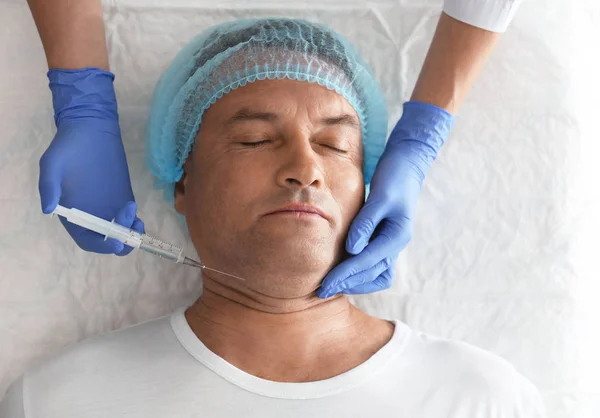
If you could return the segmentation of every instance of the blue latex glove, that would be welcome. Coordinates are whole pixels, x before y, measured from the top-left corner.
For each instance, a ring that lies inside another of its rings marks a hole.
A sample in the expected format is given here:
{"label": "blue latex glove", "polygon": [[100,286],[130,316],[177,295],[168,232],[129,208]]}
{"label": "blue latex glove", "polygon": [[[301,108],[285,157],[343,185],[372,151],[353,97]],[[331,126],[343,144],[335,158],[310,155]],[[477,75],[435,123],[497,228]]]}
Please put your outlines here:
{"label": "blue latex glove", "polygon": [[418,197],[424,177],[448,135],[454,120],[453,116],[446,111],[434,105],[417,102],[407,102],[400,120],[392,132],[373,176],[367,200],[351,224],[345,248],[352,256],[332,269],[324,279],[316,294],[323,299],[339,293],[352,294],[361,294],[370,293],[390,288],[393,278],[394,263],[399,253],[408,243],[412,236],[414,215]]}
{"label": "blue latex glove", "polygon": [[[53,69],[48,72],[53,99],[57,132],[51,144],[40,159],[39,193],[43,212],[47,214],[53,212],[58,203],[67,208],[76,208],[110,221],[114,218],[117,223],[144,233],[144,223],[135,216],[137,210],[131,186],[126,158],[119,127],[116,98],[113,84],[114,74],[94,67],[78,70],[67,70]],[[80,248],[86,251],[123,256],[131,252],[132,248],[114,239],[104,240],[104,236],[68,222],[62,217],[58,218]]]}

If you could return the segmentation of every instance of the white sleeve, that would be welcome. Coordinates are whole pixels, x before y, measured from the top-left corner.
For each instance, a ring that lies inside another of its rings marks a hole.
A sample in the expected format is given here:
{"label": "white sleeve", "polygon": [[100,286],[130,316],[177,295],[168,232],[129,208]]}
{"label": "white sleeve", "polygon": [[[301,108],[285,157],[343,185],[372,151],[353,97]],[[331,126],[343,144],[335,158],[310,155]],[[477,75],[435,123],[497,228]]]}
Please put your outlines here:
{"label": "white sleeve", "polygon": [[21,377],[10,386],[8,391],[2,400],[0,400],[0,418],[25,418],[23,403],[23,377]]}
{"label": "white sleeve", "polygon": [[513,18],[522,0],[445,0],[443,10],[448,15],[465,23],[493,32],[505,32]]}

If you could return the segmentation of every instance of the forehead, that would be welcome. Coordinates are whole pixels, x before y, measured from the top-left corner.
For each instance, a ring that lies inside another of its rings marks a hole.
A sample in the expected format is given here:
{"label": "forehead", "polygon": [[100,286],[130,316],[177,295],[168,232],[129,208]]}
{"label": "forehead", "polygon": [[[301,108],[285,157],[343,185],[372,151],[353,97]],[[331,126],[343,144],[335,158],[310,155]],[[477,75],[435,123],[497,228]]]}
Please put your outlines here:
{"label": "forehead", "polygon": [[206,112],[207,120],[223,122],[242,109],[251,109],[255,111],[295,116],[299,113],[305,113],[310,118],[318,118],[331,117],[343,114],[351,115],[359,122],[358,115],[350,103],[341,95],[318,84],[284,79],[278,80],[262,80],[251,83],[232,91],[216,101]]}

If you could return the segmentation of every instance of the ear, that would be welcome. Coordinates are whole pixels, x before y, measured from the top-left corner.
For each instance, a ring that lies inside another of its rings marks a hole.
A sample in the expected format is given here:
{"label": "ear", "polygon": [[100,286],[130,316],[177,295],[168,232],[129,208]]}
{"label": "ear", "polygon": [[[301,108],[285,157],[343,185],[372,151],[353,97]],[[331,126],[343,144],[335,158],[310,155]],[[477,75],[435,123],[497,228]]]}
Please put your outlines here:
{"label": "ear", "polygon": [[191,158],[187,158],[189,159],[184,163],[183,168],[184,172],[180,180],[175,184],[174,197],[174,205],[177,212],[182,215],[186,217],[185,210],[185,203],[186,189],[189,176],[189,173],[191,169]]}

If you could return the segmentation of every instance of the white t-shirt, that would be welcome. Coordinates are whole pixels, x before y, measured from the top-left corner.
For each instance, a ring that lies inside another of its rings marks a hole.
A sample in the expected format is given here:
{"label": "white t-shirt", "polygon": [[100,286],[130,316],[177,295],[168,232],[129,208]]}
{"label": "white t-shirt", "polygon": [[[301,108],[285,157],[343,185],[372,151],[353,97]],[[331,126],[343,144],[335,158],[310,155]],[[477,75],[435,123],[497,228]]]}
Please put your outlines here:
{"label": "white t-shirt", "polygon": [[185,308],[180,308],[174,314],[90,338],[72,346],[61,354],[35,367],[15,382],[0,405],[0,418],[96,418],[117,417],[140,418],[167,417],[270,418],[320,417],[487,418],[539,418],[545,416],[540,395],[534,385],[500,357],[468,344],[430,336],[410,329],[406,324],[396,320],[394,334],[389,342],[363,364],[343,374],[321,381],[302,383],[284,383],[265,380],[246,373],[230,364],[209,350],[197,337],[189,326],[184,315]]}
{"label": "white t-shirt", "polygon": [[456,19],[471,25],[493,32],[505,32],[508,26],[512,20],[522,0],[445,0],[443,10],[447,14]]}

